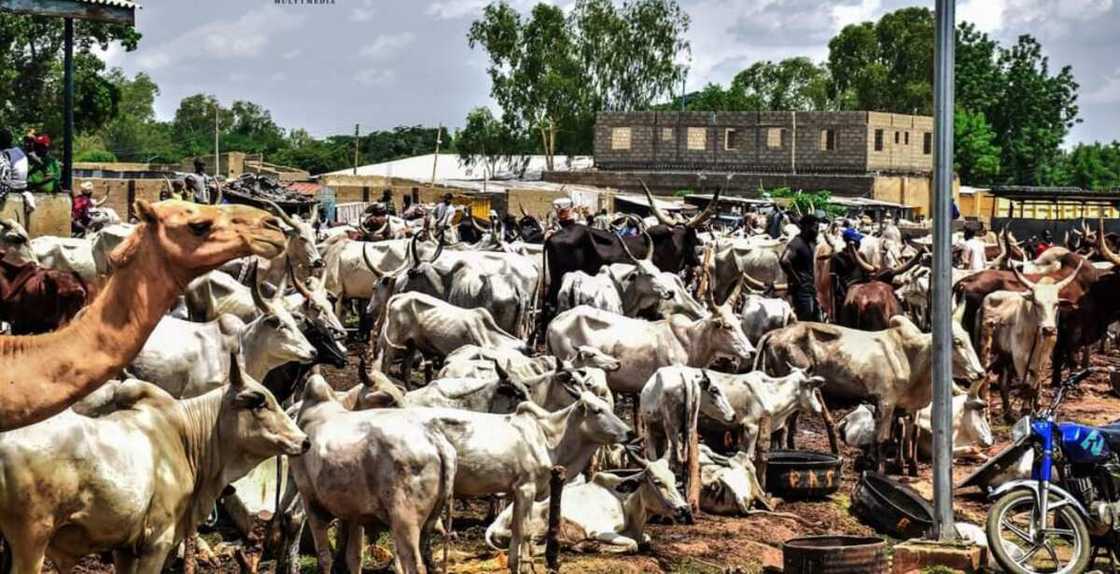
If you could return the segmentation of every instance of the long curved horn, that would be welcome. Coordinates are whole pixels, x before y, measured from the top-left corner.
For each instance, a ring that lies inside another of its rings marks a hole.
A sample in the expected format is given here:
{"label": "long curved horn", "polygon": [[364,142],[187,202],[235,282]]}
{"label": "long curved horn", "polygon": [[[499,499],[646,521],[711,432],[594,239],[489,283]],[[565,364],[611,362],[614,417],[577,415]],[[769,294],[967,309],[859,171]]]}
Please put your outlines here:
{"label": "long curved horn", "polygon": [[296,222],[277,204],[271,200],[266,199],[262,201],[270,207],[270,210],[286,224],[294,228],[297,228]]}
{"label": "long curved horn", "polygon": [[527,217],[531,217],[529,215],[523,206],[523,205],[519,200],[518,205],[518,207],[521,213],[523,218]]}
{"label": "long curved horn", "polygon": [[409,260],[412,268],[416,268],[421,264],[421,260],[418,251],[417,245],[418,241],[418,237],[414,237],[410,240],[409,247]]}
{"label": "long curved horn", "polygon": [[370,259],[368,253],[367,246],[363,244],[361,247],[363,261],[367,267],[376,278],[382,277],[385,274],[377,268]]}
{"label": "long curved horn", "polygon": [[865,272],[872,273],[878,272],[878,269],[866,260],[856,247],[849,247],[853,255],[855,261]]}
{"label": "long curved horn", "polygon": [[467,215],[470,221],[475,230],[481,233],[490,233],[492,229],[488,229],[481,226],[473,216]]}
{"label": "long curved horn", "polygon": [[1025,277],[1020,270],[1019,267],[1012,265],[1012,270],[1017,280],[1028,288],[1033,290],[1035,288],[1036,284]]}
{"label": "long curved horn", "polygon": [[258,263],[255,259],[251,264],[248,280],[249,280],[252,298],[255,306],[263,313],[270,313],[270,308],[268,303],[260,291],[260,286],[258,278]]}
{"label": "long curved horn", "polygon": [[651,236],[644,230],[642,232],[642,236],[648,246],[646,254],[642,259],[644,261],[651,261],[654,254],[654,243]]}
{"label": "long curved horn", "polygon": [[[694,217],[684,225],[689,228],[695,228],[703,223],[714,214],[718,206],[719,199],[723,190],[724,186],[720,186],[716,190],[711,200],[702,212]],[[731,179],[730,174],[727,179],[728,183]]]}
{"label": "long curved horn", "polygon": [[660,222],[662,225],[671,226],[677,225],[677,223],[671,219],[658,207],[652,194],[645,182],[641,178],[637,178],[641,185],[648,200],[651,211]]}
{"label": "long curved horn", "polygon": [[426,261],[429,263],[433,263],[439,258],[443,251],[445,245],[444,236],[441,232],[437,243],[437,247],[435,252],[431,258]]}
{"label": "long curved horn", "polygon": [[1055,284],[1059,291],[1064,288],[1072,282],[1077,276],[1085,263],[1083,258],[1079,263],[1074,272],[1070,275],[1064,279]]}
{"label": "long curved horn", "polygon": [[1120,266],[1120,257],[1111,250],[1105,237],[1103,218],[1102,218],[1099,225],[1100,229],[1100,233],[1098,233],[1098,250],[1105,259],[1115,265]]}
{"label": "long curved horn", "polygon": [[[294,272],[294,268],[291,263],[290,258],[286,257],[285,260],[286,260],[289,279],[299,294],[309,301],[311,300],[312,294],[305,284],[296,277]],[[363,250],[363,256],[364,254],[364,248]]]}
{"label": "long curved horn", "polygon": [[111,194],[111,187],[109,187],[106,192],[105,196],[99,201],[94,201],[93,205],[95,208],[99,208],[103,206],[108,200]]}
{"label": "long curved horn", "polygon": [[767,290],[767,285],[761,281],[757,280],[746,272],[741,272],[740,277],[742,281],[747,287],[753,291],[763,292]]}
{"label": "long curved horn", "polygon": [[[726,299],[723,305],[731,305],[733,308],[743,289],[745,282],[746,274],[741,274],[740,278],[741,280],[736,282],[735,286],[732,291]],[[713,297],[712,302],[714,311],[716,307],[715,302]]]}

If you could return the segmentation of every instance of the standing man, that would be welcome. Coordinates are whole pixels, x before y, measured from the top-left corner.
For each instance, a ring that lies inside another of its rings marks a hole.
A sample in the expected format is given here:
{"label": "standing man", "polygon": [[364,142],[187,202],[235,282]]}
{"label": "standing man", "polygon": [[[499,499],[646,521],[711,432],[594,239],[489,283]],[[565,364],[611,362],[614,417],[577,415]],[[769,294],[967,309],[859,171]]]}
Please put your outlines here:
{"label": "standing man", "polygon": [[445,223],[445,218],[450,218],[453,214],[454,210],[452,203],[453,195],[450,193],[446,193],[436,207],[435,206],[434,214],[437,224],[442,225]]}
{"label": "standing man", "polygon": [[562,197],[554,200],[553,205],[558,224],[562,228],[567,228],[576,223],[573,203],[571,199]]}
{"label": "standing man", "polygon": [[965,265],[965,269],[972,271],[982,271],[987,267],[986,248],[985,242],[976,234],[976,230],[970,226],[966,226],[964,231],[963,256],[963,261]]}
{"label": "standing man", "polygon": [[397,213],[392,197],[392,190],[388,188],[385,188],[382,193],[381,202],[384,206],[388,215],[396,217]]}
{"label": "standing man", "polygon": [[817,217],[809,213],[801,218],[798,224],[800,233],[789,242],[780,260],[781,266],[787,277],[792,305],[799,321],[819,321],[816,295],[814,261],[819,221]]}
{"label": "standing man", "polygon": [[14,145],[13,133],[8,128],[0,128],[0,198],[10,192],[21,193],[26,191],[29,166],[28,157],[20,147]]}
{"label": "standing man", "polygon": [[61,166],[59,162],[50,152],[51,140],[47,134],[41,134],[34,139],[34,156],[39,161],[31,161],[27,178],[27,186],[29,191],[43,193],[54,193],[59,191],[61,183]]}
{"label": "standing man", "polygon": [[192,192],[193,199],[196,203],[205,204],[209,204],[211,201],[209,190],[210,186],[210,178],[205,172],[206,164],[201,158],[194,159],[194,173],[187,176],[186,181],[188,189]]}
{"label": "standing man", "polygon": [[91,210],[93,207],[92,195],[94,187],[91,181],[86,181],[81,184],[79,192],[73,195],[72,204],[72,237],[81,237],[86,233],[91,222]]}

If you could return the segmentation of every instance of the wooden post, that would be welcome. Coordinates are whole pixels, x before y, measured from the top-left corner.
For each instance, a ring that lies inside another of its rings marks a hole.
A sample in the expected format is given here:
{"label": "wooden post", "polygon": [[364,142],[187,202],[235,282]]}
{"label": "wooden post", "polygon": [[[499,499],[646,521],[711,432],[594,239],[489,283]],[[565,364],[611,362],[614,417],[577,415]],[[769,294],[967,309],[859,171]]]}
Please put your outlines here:
{"label": "wooden post", "polygon": [[197,568],[197,534],[192,532],[184,539],[183,566],[183,574],[196,574]]}
{"label": "wooden post", "polygon": [[840,450],[838,444],[838,439],[835,425],[828,408],[819,389],[815,391],[822,410],[821,414],[825,424],[831,450],[833,454],[839,454]]}
{"label": "wooden post", "polygon": [[445,512],[445,531],[443,544],[442,573],[447,574],[449,565],[449,547],[453,526],[452,524],[453,518],[452,514],[454,497],[450,496],[447,501]]}
{"label": "wooden post", "polygon": [[127,195],[127,208],[128,220],[131,221],[136,217],[134,208],[134,204],[136,200],[136,188],[137,184],[135,179],[128,180]]}
{"label": "wooden post", "polygon": [[758,429],[758,435],[756,439],[756,457],[755,464],[757,476],[760,486],[765,490],[767,486],[766,482],[768,457],[771,439],[771,419],[767,416],[763,416]]}
{"label": "wooden post", "polygon": [[559,534],[561,522],[562,496],[566,471],[563,466],[554,466],[551,471],[548,527],[546,537],[546,565],[549,573],[559,573]]}

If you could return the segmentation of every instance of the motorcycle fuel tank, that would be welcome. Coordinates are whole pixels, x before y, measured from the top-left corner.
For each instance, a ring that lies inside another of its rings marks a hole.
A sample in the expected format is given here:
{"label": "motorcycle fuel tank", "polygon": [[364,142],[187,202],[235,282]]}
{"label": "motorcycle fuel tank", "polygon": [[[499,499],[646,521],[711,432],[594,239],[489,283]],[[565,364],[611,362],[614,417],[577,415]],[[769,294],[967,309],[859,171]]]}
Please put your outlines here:
{"label": "motorcycle fuel tank", "polygon": [[1063,453],[1072,463],[1096,463],[1107,459],[1111,453],[1106,437],[1097,428],[1073,423],[1059,423],[1061,447]]}

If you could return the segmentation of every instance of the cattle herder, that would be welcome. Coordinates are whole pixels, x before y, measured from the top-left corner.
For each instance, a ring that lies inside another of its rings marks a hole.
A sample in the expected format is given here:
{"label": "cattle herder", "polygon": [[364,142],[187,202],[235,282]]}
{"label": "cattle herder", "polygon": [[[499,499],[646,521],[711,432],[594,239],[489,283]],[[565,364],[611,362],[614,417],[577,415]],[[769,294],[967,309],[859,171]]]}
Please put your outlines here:
{"label": "cattle herder", "polygon": [[788,243],[779,262],[787,277],[792,306],[799,321],[818,321],[818,307],[816,296],[814,263],[816,242],[818,237],[820,220],[814,214],[805,214],[798,223],[800,233]]}

